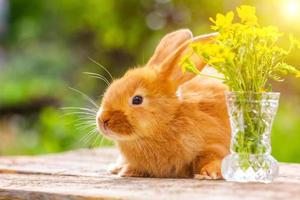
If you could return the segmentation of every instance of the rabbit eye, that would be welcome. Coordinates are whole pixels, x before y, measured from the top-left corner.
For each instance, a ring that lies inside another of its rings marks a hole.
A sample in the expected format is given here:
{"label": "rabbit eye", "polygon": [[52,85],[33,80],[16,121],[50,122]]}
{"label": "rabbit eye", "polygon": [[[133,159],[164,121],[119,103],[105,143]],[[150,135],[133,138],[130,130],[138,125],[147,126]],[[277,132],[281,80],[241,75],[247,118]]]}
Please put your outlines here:
{"label": "rabbit eye", "polygon": [[133,105],[138,105],[142,104],[143,100],[143,97],[138,95],[137,95],[133,97],[132,102]]}

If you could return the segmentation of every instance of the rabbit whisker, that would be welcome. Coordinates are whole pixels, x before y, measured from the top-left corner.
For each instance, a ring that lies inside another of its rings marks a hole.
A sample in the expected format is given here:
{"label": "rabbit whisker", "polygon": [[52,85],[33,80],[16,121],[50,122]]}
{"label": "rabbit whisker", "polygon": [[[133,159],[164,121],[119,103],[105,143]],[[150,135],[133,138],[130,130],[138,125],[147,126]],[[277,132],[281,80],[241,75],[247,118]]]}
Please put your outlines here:
{"label": "rabbit whisker", "polygon": [[95,121],[95,116],[84,116],[80,117],[80,118],[73,121],[74,123],[77,122],[91,121]]}
{"label": "rabbit whisker", "polygon": [[96,108],[98,109],[99,107],[96,102],[89,97],[89,96],[82,92],[74,88],[69,87],[71,88],[70,89],[80,94],[81,95],[87,100]]}
{"label": "rabbit whisker", "polygon": [[86,116],[94,116],[92,117],[96,116],[92,113],[77,111],[72,112],[64,113],[63,116],[75,115],[76,114]]}
{"label": "rabbit whisker", "polygon": [[85,136],[80,139],[80,141],[87,145],[91,138],[96,136],[96,129],[93,129],[89,131]]}
{"label": "rabbit whisker", "polygon": [[65,110],[80,110],[87,111],[93,113],[97,113],[97,110],[89,109],[89,108],[75,107],[63,107],[60,109]]}
{"label": "rabbit whisker", "polygon": [[102,65],[93,59],[89,57],[87,58],[97,65],[103,69],[107,72],[111,79],[112,81],[113,79],[113,78],[110,72]]}
{"label": "rabbit whisker", "polygon": [[91,123],[93,122],[88,123],[86,122],[83,122],[73,125],[77,128],[83,128],[81,127],[85,128],[92,127],[96,127],[96,123]]}
{"label": "rabbit whisker", "polygon": [[107,86],[110,84],[108,80],[102,75],[96,73],[88,72],[84,72],[84,74],[86,74],[93,78],[95,78],[99,79],[103,81],[107,84]]}
{"label": "rabbit whisker", "polygon": [[104,138],[105,137],[101,136],[99,146],[103,146],[102,145]]}
{"label": "rabbit whisker", "polygon": [[97,134],[94,139],[94,141],[91,146],[93,147],[97,146],[97,142],[98,144],[100,140],[100,138],[99,134]]}

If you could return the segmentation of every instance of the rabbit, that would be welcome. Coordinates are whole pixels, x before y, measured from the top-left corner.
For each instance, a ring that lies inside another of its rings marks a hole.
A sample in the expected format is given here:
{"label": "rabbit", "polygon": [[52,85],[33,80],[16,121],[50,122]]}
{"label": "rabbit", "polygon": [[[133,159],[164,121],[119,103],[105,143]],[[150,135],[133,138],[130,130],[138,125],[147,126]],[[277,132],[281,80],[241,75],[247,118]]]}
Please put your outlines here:
{"label": "rabbit", "polygon": [[[114,80],[105,92],[96,119],[98,129],[104,136],[114,140],[120,151],[120,157],[117,163],[109,172],[124,177],[194,178],[201,179],[222,179],[221,170],[221,160],[229,153],[230,135],[230,129],[224,93],[228,88],[222,83],[210,78],[203,78],[189,72],[183,73],[179,64],[180,60],[188,51],[191,43],[200,43],[210,42],[214,35],[193,36],[190,30],[184,29],[167,34],[159,43],[153,55],[145,66],[129,69],[122,78]],[[197,56],[191,57],[200,71],[207,65]]]}

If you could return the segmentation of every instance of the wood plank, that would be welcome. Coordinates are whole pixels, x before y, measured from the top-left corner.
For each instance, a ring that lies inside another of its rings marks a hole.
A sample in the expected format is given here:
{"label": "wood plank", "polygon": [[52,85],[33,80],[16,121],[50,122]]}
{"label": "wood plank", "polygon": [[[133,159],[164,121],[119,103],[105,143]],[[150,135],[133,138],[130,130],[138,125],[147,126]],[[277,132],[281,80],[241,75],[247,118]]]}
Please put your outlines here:
{"label": "wood plank", "polygon": [[9,199],[81,199],[177,199],[207,199],[224,200],[228,199],[233,200],[242,198],[245,200],[256,199],[271,200],[282,199],[300,199],[300,164],[292,164],[280,163],[280,175],[272,184],[248,183],[234,183],[222,181],[203,181],[191,179],[169,179],[147,178],[121,178],[106,172],[107,166],[115,160],[117,156],[117,149],[103,148],[105,149],[87,150],[82,150],[52,155],[47,155],[35,157],[22,156],[14,157],[0,157],[0,200]]}

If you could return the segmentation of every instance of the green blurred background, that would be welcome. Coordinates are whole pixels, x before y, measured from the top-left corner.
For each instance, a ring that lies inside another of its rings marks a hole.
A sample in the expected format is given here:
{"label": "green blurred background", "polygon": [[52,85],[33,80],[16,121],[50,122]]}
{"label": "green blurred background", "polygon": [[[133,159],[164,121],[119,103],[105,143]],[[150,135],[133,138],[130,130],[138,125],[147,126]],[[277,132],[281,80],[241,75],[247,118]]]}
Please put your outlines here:
{"label": "green blurred background", "polygon": [[[82,73],[86,71],[99,73],[109,78],[105,71],[88,59],[90,57],[104,65],[114,77],[119,77],[130,67],[144,64],[150,56],[160,38],[168,32],[181,28],[189,28],[196,34],[210,33],[210,25],[208,17],[231,10],[242,4],[256,5],[259,19],[263,25],[276,25],[282,32],[291,33],[300,38],[300,2],[296,0],[291,1],[287,0],[233,1],[213,0],[110,0],[53,0],[49,1],[33,0],[28,1],[18,0],[0,0],[0,155],[27,154],[37,154],[63,151],[77,148],[112,145],[110,141],[101,139],[99,135],[87,134],[92,131],[90,127],[85,127],[83,121],[84,115],[72,114],[58,108],[66,106],[93,107],[90,103],[81,95],[69,89],[69,87],[77,88],[99,102],[106,86],[104,82]],[[280,161],[293,162],[300,162],[300,79],[288,77],[283,83],[275,83],[273,89],[282,93],[279,111],[275,121],[272,136],[273,155]],[[289,63],[299,66],[300,52],[294,52],[288,59]],[[287,40],[282,40],[282,45],[287,45]]]}

